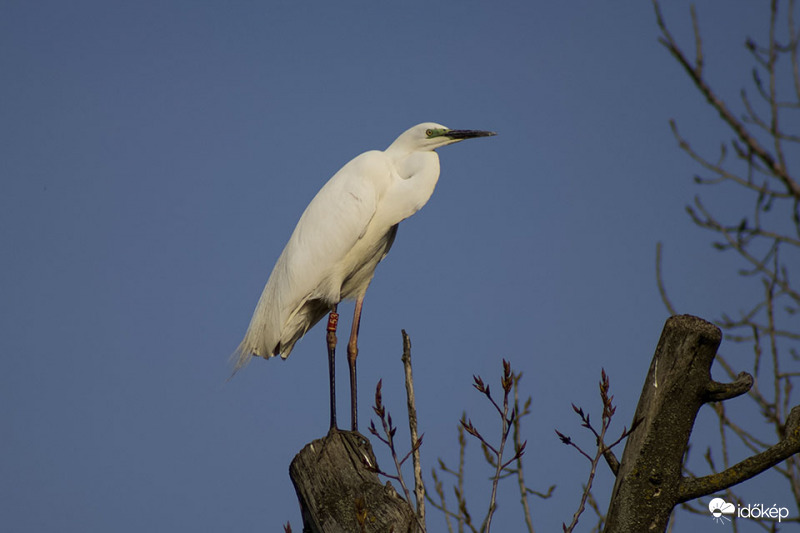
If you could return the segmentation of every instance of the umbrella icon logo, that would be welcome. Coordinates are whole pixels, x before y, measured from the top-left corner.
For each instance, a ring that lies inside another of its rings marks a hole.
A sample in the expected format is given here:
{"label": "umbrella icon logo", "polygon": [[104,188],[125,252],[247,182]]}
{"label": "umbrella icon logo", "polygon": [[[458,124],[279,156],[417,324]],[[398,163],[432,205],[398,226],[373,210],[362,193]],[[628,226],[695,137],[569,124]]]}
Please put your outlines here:
{"label": "umbrella icon logo", "polygon": [[729,523],[731,519],[724,515],[735,514],[735,505],[727,502],[721,498],[714,498],[709,503],[708,507],[714,521],[719,523],[723,523],[727,520]]}

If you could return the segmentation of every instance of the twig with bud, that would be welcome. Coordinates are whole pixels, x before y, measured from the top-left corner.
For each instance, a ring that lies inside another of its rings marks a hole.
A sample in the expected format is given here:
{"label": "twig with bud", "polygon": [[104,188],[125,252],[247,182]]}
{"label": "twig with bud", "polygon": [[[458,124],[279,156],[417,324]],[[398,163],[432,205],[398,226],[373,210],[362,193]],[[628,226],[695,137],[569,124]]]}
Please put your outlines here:
{"label": "twig with bud", "polygon": [[493,515],[496,509],[496,503],[497,487],[505,469],[520,458],[523,454],[527,441],[516,447],[513,457],[504,462],[503,457],[505,447],[517,416],[517,406],[510,406],[509,397],[515,383],[515,376],[512,372],[510,363],[503,359],[503,375],[501,379],[501,386],[504,392],[502,406],[498,404],[492,396],[489,385],[485,384],[481,377],[473,375],[474,381],[473,386],[488,399],[501,417],[502,423],[501,440],[497,447],[492,446],[481,434],[471,421],[462,419],[461,423],[465,431],[480,441],[486,458],[495,468],[495,473],[492,479],[492,489],[488,512],[481,531],[489,532]]}
{"label": "twig with bud", "polygon": [[574,514],[570,524],[562,524],[564,533],[571,533],[578,522],[580,515],[584,512],[591,490],[597,467],[601,459],[605,458],[610,468],[616,476],[620,464],[611,450],[629,435],[639,425],[640,420],[634,421],[630,430],[624,427],[621,436],[607,446],[604,439],[616,409],[612,402],[614,397],[609,395],[610,383],[608,376],[603,369],[601,373],[600,394],[603,407],[600,430],[598,431],[592,426],[589,415],[585,413],[582,408],[572,404],[572,408],[580,418],[582,427],[589,429],[595,437],[596,443],[596,451],[593,457],[579,446],[573,442],[570,437],[556,430],[557,435],[565,445],[571,446],[590,461],[591,465],[589,476],[583,491],[582,497],[578,509]]}

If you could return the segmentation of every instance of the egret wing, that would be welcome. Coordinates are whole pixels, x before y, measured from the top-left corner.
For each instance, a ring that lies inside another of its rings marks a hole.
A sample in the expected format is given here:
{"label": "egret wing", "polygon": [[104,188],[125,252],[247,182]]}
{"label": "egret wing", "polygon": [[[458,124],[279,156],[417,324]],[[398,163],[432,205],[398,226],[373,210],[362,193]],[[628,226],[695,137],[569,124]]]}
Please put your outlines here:
{"label": "egret wing", "polygon": [[353,160],[333,176],[319,192],[306,209],[296,227],[276,267],[281,266],[284,270],[280,277],[287,279],[283,305],[294,307],[306,298],[322,299],[331,304],[338,302],[342,281],[348,275],[346,258],[359,240],[363,238],[373,219],[380,199],[390,182],[390,172],[382,152],[367,152]]}
{"label": "egret wing", "polygon": [[248,362],[250,353],[267,358],[278,354],[287,357],[298,339],[326,314],[331,305],[338,303],[343,280],[348,275],[346,258],[358,241],[365,235],[374,216],[381,196],[390,183],[391,171],[383,152],[373,151],[360,155],[347,164],[326,183],[306,208],[272,272],[259,301],[244,339],[237,352],[239,360],[237,368]]}

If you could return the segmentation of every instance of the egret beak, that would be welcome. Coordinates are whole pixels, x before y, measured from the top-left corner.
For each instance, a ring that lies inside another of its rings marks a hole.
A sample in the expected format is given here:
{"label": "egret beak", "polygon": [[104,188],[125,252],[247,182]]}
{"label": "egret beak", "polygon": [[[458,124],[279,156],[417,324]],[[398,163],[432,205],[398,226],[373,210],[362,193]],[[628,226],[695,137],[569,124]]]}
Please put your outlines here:
{"label": "egret beak", "polygon": [[442,134],[443,136],[458,141],[471,138],[491,136],[495,136],[497,133],[489,131],[473,130],[448,130]]}

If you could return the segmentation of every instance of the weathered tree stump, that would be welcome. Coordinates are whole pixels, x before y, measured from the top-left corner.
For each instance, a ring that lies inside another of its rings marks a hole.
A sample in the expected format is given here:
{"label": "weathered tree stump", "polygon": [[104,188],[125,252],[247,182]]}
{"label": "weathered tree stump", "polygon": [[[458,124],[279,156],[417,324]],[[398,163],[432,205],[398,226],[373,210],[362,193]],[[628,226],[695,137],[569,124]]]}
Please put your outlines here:
{"label": "weathered tree stump", "polygon": [[697,413],[704,403],[727,400],[745,393],[751,388],[754,378],[742,371],[730,385],[712,381],[710,369],[722,338],[721,331],[712,324],[694,316],[683,315],[670,317],[665,325],[649,370],[634,417],[640,424],[628,438],[618,471],[606,520],[605,533],[665,532],[673,508],[680,503],[719,491],[753,477],[800,451],[800,407],[795,407],[787,419],[785,435],[781,441],[763,452],[750,457],[722,472],[698,478],[684,477],[682,471],[683,459]]}
{"label": "weathered tree stump", "polygon": [[295,487],[300,504],[305,533],[404,533],[417,531],[417,524],[414,512],[389,484],[383,485],[375,472],[377,464],[369,441],[358,432],[331,431],[328,435],[309,444],[294,458],[290,466],[290,477]]}

